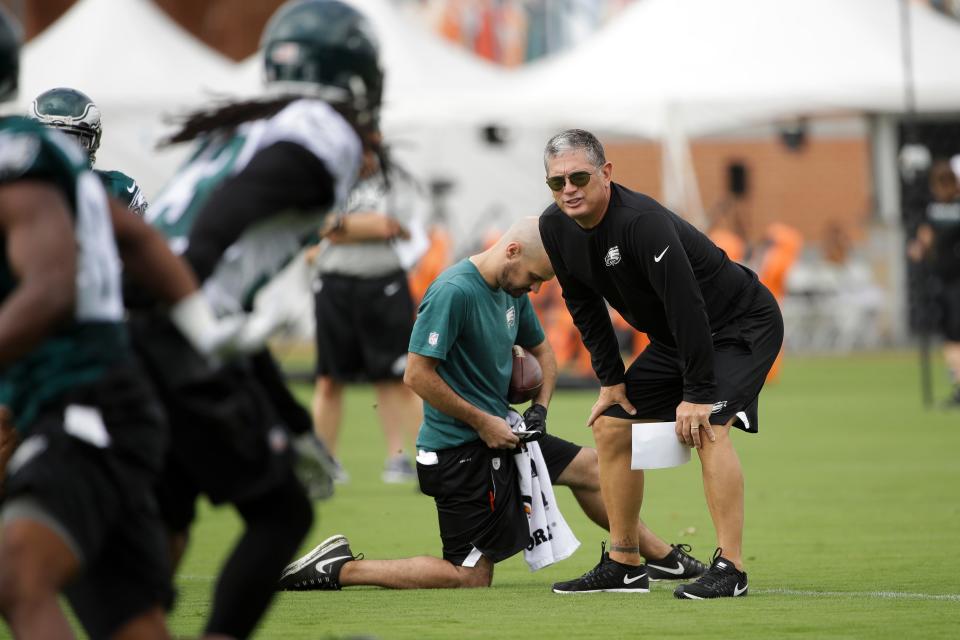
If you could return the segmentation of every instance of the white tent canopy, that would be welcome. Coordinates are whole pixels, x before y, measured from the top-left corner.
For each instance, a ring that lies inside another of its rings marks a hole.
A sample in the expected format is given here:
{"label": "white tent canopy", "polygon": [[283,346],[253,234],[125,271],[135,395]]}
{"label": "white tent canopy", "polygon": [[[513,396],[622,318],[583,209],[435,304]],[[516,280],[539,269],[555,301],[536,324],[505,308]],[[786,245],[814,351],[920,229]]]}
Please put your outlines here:
{"label": "white tent canopy", "polygon": [[[526,67],[495,95],[468,95],[450,105],[461,121],[495,121],[520,125],[544,122],[659,137],[671,128],[671,120],[683,120],[687,132],[698,133],[787,114],[846,111],[867,112],[899,112],[904,110],[905,82],[901,55],[901,0],[723,0],[639,0],[606,28],[575,49]],[[920,111],[956,110],[960,102],[960,80],[951,62],[960,59],[960,24],[919,3],[909,2],[917,106]]]}
{"label": "white tent canopy", "polygon": [[235,81],[235,64],[192,37],[149,0],[80,0],[57,21],[24,48],[21,64],[20,105],[24,111],[37,94],[57,86],[73,87],[87,93],[101,109],[104,129],[103,142],[98,157],[98,167],[121,170],[133,176],[151,195],[162,185],[181,158],[184,151],[156,152],[154,145],[164,129],[162,118],[207,98],[211,92],[226,92]]}
{"label": "white tent canopy", "polygon": [[[381,64],[385,72],[385,87],[383,105],[383,117],[386,128],[406,128],[437,124],[443,116],[433,106],[450,95],[456,95],[466,91],[487,92],[502,84],[509,75],[507,71],[468,53],[438,37],[400,12],[387,0],[343,0],[358,9],[370,20],[379,41]],[[237,88],[242,94],[254,94],[261,90],[263,77],[262,57],[259,52],[239,65]]]}

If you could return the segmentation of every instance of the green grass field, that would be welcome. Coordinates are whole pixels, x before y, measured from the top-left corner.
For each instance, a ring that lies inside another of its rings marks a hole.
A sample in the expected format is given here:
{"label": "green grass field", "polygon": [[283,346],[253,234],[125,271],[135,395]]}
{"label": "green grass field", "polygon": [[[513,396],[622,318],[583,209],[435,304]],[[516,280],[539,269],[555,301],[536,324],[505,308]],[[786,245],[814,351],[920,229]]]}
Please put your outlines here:
{"label": "green grass field", "polygon": [[[955,638],[960,617],[960,460],[960,413],[921,408],[916,360],[911,354],[882,354],[840,358],[790,358],[779,382],[761,396],[761,436],[736,435],[746,477],[746,548],[751,596],[736,600],[698,602],[674,600],[670,583],[655,583],[647,595],[602,594],[562,597],[549,591],[553,581],[574,577],[596,564],[605,533],[583,517],[567,489],[557,488],[564,514],[583,546],[570,560],[531,574],[519,555],[497,566],[493,589],[394,592],[372,588],[353,588],[340,592],[281,593],[258,635],[265,638],[312,638],[366,636],[381,638],[573,638],[678,637]],[[349,535],[353,550],[375,559],[439,553],[440,545],[433,502],[407,486],[383,485],[380,480],[383,446],[370,389],[359,387],[349,392],[340,454],[352,477],[332,500],[318,504],[316,523],[303,549],[336,532]],[[696,556],[707,561],[713,550],[713,532],[703,497],[696,457],[682,468],[649,472],[643,517],[666,541],[692,544]],[[229,509],[203,510],[178,579],[180,600],[170,622],[175,633],[192,636],[201,630],[217,569],[239,526]],[[589,431],[582,426],[595,395],[591,392],[561,392],[553,401],[548,422],[551,432],[583,444],[593,444]],[[310,389],[297,387],[306,402]]]}

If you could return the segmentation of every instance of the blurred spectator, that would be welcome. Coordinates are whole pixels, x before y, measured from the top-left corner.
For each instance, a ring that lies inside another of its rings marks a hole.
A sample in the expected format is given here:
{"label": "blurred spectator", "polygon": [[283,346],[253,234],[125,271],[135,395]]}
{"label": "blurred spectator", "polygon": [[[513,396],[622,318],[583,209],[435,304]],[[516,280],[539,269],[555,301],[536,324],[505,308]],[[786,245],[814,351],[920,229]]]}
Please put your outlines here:
{"label": "blurred spectator", "polygon": [[445,38],[472,50],[476,55],[507,66],[514,66],[571,47],[585,38],[634,0],[424,0],[418,3],[421,14]]}
{"label": "blurred spectator", "polygon": [[[315,287],[317,362],[313,407],[315,432],[335,455],[342,417],[342,401],[344,384],[369,380],[375,387],[378,411],[387,444],[387,457],[382,477],[385,483],[412,481],[416,478],[411,455],[421,417],[421,400],[402,382],[415,311],[406,273],[428,248],[424,221],[425,200],[408,174],[393,165],[383,172],[376,154],[366,154],[361,180],[352,191],[343,214],[321,232],[325,239],[316,250],[315,262],[318,275]],[[339,467],[339,481],[347,480],[346,471]]]}
{"label": "blurred spectator", "polygon": [[918,229],[916,236],[908,246],[908,256],[915,261],[928,260],[934,273],[935,293],[939,308],[940,325],[944,338],[944,357],[951,374],[953,388],[949,404],[954,407],[960,407],[960,181],[948,160],[941,159],[934,161],[929,174],[929,185],[931,200],[926,209],[924,220]]}
{"label": "blurred spectator", "polygon": [[796,264],[788,276],[789,300],[785,302],[785,316],[791,320],[794,345],[812,349],[846,351],[859,347],[873,346],[879,340],[879,318],[884,294],[875,283],[871,269],[864,259],[855,253],[847,230],[840,222],[832,221],[825,226],[817,261]]}
{"label": "blurred spectator", "polygon": [[[786,293],[786,280],[790,270],[798,259],[804,243],[802,235],[798,230],[784,223],[774,222],[766,228],[757,259],[757,272],[761,281],[771,292],[782,307]],[[767,381],[773,381],[778,377],[783,355],[782,350],[768,373]]]}
{"label": "blurred spectator", "polygon": [[721,203],[711,214],[710,227],[707,234],[710,239],[727,254],[728,258],[736,262],[744,263],[747,256],[747,234],[743,220],[743,216],[735,200],[730,199]]}

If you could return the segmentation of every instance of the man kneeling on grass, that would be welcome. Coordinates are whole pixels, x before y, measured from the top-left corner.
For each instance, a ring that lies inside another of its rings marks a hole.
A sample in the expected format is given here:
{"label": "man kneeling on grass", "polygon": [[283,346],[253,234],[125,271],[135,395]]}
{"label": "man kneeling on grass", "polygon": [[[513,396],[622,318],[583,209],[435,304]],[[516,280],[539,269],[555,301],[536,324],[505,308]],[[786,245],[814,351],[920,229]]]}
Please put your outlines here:
{"label": "man kneeling on grass", "polygon": [[[512,368],[512,348],[515,343],[527,348],[537,359],[543,371],[543,387],[523,416],[527,431],[545,431],[547,410],[556,380],[556,360],[527,296],[554,275],[541,243],[536,218],[526,218],[515,224],[494,247],[449,267],[433,283],[423,299],[410,342],[405,381],[424,401],[424,420],[418,436],[418,474],[421,490],[436,500],[444,558],[425,556],[394,560],[358,560],[344,535],[332,536],[285,569],[278,588],[285,590],[338,590],[344,586],[371,585],[397,589],[485,587],[492,583],[494,564],[525,549],[532,538],[513,455],[521,440],[507,422],[509,407],[506,399]],[[538,442],[551,483],[569,487],[586,515],[604,529],[610,528],[601,498],[596,450],[545,434]],[[648,561],[616,591],[647,593],[650,579],[688,579],[704,573],[706,566],[688,554],[689,547],[664,543],[640,522],[639,531],[641,551]]]}

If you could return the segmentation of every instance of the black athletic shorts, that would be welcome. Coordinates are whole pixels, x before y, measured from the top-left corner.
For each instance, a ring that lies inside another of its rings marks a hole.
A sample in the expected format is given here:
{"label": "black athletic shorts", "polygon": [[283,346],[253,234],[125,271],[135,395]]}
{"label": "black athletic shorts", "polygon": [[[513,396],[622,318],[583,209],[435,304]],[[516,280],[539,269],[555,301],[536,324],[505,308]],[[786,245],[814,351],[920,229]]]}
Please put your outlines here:
{"label": "black athletic shorts", "polygon": [[315,284],[316,347],[317,351],[316,374],[344,382],[399,380],[404,374],[409,341],[414,322],[415,310],[406,275],[402,270],[389,275],[375,278],[362,278],[331,274],[322,275]]}
{"label": "black athletic shorts", "polygon": [[[438,463],[433,465],[416,464],[421,491],[435,499],[443,548],[443,558],[456,565],[475,566],[481,554],[495,563],[510,557],[527,547],[530,537],[528,521],[520,492],[518,474],[512,451],[490,449],[480,440],[462,446],[437,452]],[[547,434],[539,443],[553,483],[582,448],[577,445]]]}
{"label": "black athletic shorts", "polygon": [[153,489],[164,453],[165,431],[162,411],[152,396],[141,370],[128,362],[95,384],[72,390],[40,415],[8,464],[3,519],[7,522],[23,518],[37,521],[56,531],[81,561],[81,573],[64,591],[86,632],[93,638],[109,637],[127,622],[157,606],[170,607],[173,596],[168,548]]}
{"label": "black athletic shorts", "polygon": [[[713,334],[716,393],[711,424],[725,424],[734,416],[733,426],[751,433],[758,432],[758,397],[768,373],[781,349],[784,332],[781,312],[775,299],[766,288],[758,284],[759,290],[745,312]],[[636,416],[630,416],[618,404],[606,410],[603,415],[619,418],[654,419],[664,421],[676,421],[676,409],[683,399],[683,366],[675,349],[652,342],[628,368],[625,375],[627,397],[637,410]]]}
{"label": "black athletic shorts", "polygon": [[294,462],[288,429],[279,416],[269,396],[255,376],[250,362],[242,358],[215,369],[193,350],[163,314],[136,313],[128,321],[134,341],[167,412],[171,437],[170,449],[157,491],[162,514],[169,527],[176,531],[185,530],[193,519],[196,499],[202,492],[215,504],[240,502],[260,496],[287,480]]}
{"label": "black athletic shorts", "polygon": [[938,298],[940,309],[940,323],[943,336],[949,342],[960,342],[960,279],[942,282]]}

